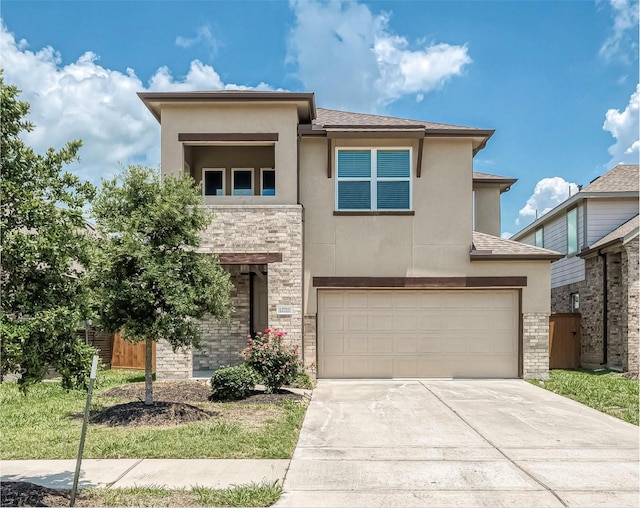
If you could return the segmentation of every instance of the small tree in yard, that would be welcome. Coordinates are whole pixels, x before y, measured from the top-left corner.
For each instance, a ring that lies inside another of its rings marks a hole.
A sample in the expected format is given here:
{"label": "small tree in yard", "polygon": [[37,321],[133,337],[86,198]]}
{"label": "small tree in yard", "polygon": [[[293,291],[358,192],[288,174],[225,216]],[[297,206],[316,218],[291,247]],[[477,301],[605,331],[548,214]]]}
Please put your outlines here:
{"label": "small tree in yard", "polygon": [[118,178],[104,182],[93,205],[93,211],[99,230],[106,239],[91,277],[96,299],[96,311],[103,326],[110,331],[122,331],[125,340],[136,343],[144,340],[146,353],[145,372],[145,404],[153,405],[152,384],[152,342],[165,338],[175,350],[200,346],[199,320],[207,312],[219,319],[229,316],[230,275],[220,267],[215,257],[194,252],[200,241],[200,232],[206,228],[212,216],[201,207],[202,199],[191,178],[161,178],[154,170],[139,166],[128,166]]}
{"label": "small tree in yard", "polygon": [[94,349],[85,345],[75,331],[88,312],[86,289],[83,279],[84,270],[90,264],[93,242],[82,215],[84,206],[94,193],[93,186],[62,170],[63,166],[77,159],[81,141],[71,142],[58,151],[50,148],[45,155],[36,154],[20,137],[21,133],[31,131],[34,126],[25,120],[30,104],[18,100],[19,91],[15,86],[5,85],[0,71],[1,130],[0,143],[1,170],[0,187],[1,284],[2,288],[0,323],[2,331],[0,346],[0,381],[7,373],[17,373],[20,388],[25,394],[29,386],[43,379],[50,366],[61,374],[64,388],[86,385]]}

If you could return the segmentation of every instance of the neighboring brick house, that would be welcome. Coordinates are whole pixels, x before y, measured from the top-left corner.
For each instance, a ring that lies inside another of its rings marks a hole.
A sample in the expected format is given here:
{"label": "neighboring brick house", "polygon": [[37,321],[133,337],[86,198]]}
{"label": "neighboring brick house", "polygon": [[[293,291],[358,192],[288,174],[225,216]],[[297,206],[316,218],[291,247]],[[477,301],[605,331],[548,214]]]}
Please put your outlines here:
{"label": "neighboring brick house", "polygon": [[511,238],[527,244],[541,246],[565,253],[564,257],[551,265],[551,313],[577,312],[582,315],[582,364],[586,367],[604,366],[638,372],[638,253],[639,165],[618,165],[516,234]]}
{"label": "neighboring brick house", "polygon": [[269,326],[286,330],[289,342],[298,344],[308,373],[321,378],[467,377],[548,377],[548,318],[550,310],[550,262],[561,257],[558,253],[499,238],[500,197],[516,180],[473,172],[473,159],[494,133],[489,130],[316,108],[313,93],[237,91],[144,93],[138,94],[161,125],[162,175],[188,174],[202,185],[204,204],[216,217],[203,236],[200,252],[215,254],[232,276],[234,313],[227,323],[203,319],[203,350],[176,354],[162,340],[157,347],[157,378],[185,378],[241,361],[239,354],[249,334]]}

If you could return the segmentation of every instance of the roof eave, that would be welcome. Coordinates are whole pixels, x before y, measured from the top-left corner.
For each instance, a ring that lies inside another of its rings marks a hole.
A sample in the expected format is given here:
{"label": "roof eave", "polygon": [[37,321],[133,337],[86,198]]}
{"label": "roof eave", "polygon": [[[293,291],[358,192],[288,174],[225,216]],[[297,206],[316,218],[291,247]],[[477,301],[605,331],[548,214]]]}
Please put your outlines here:
{"label": "roof eave", "polygon": [[474,156],[485,147],[490,138],[496,130],[474,129],[459,129],[427,128],[417,125],[404,125],[400,126],[390,125],[336,125],[314,126],[301,124],[298,128],[299,135],[303,136],[326,137],[371,137],[382,138],[387,132],[393,137],[405,136],[413,138],[420,137],[433,137],[450,138],[469,137],[478,139],[478,144],[473,150]]}
{"label": "roof eave", "polygon": [[492,178],[473,178],[473,184],[486,184],[499,185],[500,191],[501,194],[510,190],[512,185],[516,183],[519,179],[503,178]]}
{"label": "roof eave", "polygon": [[548,253],[540,254],[495,254],[491,252],[487,253],[486,251],[472,251],[470,253],[470,260],[473,261],[556,261],[563,258],[565,255]]}
{"label": "roof eave", "polygon": [[638,236],[640,231],[639,228],[635,228],[632,231],[625,235],[614,238],[600,245],[595,245],[589,248],[584,249],[577,254],[577,256],[583,258],[587,258],[591,257],[604,250],[618,245],[623,245],[635,237]]}
{"label": "roof eave", "polygon": [[232,102],[292,102],[307,103],[304,107],[298,106],[298,114],[301,121],[309,123],[316,118],[315,93],[311,92],[282,92],[260,91],[233,91],[226,90],[222,91],[165,92],[137,92],[138,96],[152,113],[157,120],[161,122],[161,104],[166,103],[209,103]]}

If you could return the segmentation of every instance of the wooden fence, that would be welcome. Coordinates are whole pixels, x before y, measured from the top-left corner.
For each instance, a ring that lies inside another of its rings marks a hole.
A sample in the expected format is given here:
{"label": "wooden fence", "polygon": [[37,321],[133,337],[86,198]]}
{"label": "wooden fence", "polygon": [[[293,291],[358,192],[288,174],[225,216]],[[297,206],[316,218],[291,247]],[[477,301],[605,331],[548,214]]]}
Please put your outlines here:
{"label": "wooden fence", "polygon": [[90,328],[86,330],[80,329],[76,331],[77,336],[82,340],[87,342],[90,345],[95,347],[98,351],[100,362],[106,365],[110,364],[112,357],[112,351],[114,335],[111,333],[103,332]]}
{"label": "wooden fence", "polygon": [[[111,369],[145,369],[145,341],[135,344],[125,341],[120,333],[116,333],[114,337],[111,361]],[[152,364],[154,371],[155,369],[156,345],[154,341],[152,352]]]}
{"label": "wooden fence", "polygon": [[570,313],[559,313],[550,315],[549,332],[549,369],[574,369],[581,367],[581,318],[580,314]]}

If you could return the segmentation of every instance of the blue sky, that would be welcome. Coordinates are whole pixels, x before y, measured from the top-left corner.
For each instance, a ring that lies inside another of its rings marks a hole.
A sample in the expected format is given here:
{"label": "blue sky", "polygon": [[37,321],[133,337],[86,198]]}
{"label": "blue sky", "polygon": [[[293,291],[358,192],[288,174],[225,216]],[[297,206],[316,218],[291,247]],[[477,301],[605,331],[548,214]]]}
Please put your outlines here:
{"label": "blue sky", "polygon": [[495,136],[475,158],[475,170],[518,178],[518,183],[503,196],[502,231],[505,236],[518,230],[576,190],[620,162],[639,163],[638,2],[629,0],[571,1],[393,1],[359,2],[291,1],[2,1],[0,55],[6,82],[23,89],[22,98],[32,103],[31,118],[38,128],[25,139],[40,152],[73,139],[82,139],[81,161],[70,169],[95,183],[118,172],[118,163],[159,164],[159,126],[136,97],[136,91],[151,91],[253,88],[316,92],[317,106],[495,129]]}

